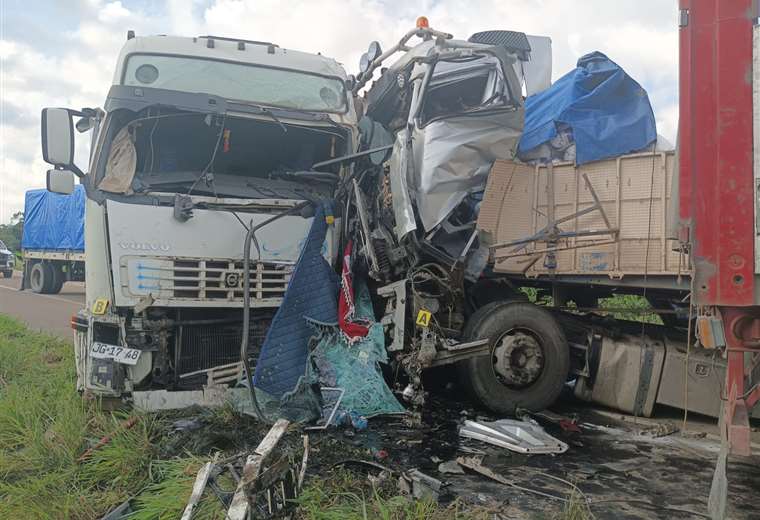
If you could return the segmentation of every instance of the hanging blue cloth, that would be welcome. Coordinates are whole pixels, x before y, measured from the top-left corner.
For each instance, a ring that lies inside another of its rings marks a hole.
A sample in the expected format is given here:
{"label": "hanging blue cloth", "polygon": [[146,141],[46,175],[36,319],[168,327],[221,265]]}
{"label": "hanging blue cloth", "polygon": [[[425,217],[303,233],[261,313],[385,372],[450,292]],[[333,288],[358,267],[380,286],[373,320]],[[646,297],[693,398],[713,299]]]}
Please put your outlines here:
{"label": "hanging blue cloth", "polygon": [[654,142],[657,137],[654,114],[646,91],[619,66],[601,52],[592,52],[580,58],[575,69],[561,78],[548,89],[527,98],[525,105],[525,125],[518,149],[518,157],[525,160],[529,153],[557,136],[559,127],[570,127],[576,146],[576,165],[642,150]]}
{"label": "hanging blue cloth", "polygon": [[321,204],[317,209],[311,228],[294,270],[282,302],[273,319],[264,341],[254,374],[254,386],[277,398],[295,388],[299,378],[305,374],[308,354],[308,342],[313,332],[307,321],[337,324],[337,297],[339,278],[322,255],[322,251],[328,226],[326,217],[332,215],[332,205]]}

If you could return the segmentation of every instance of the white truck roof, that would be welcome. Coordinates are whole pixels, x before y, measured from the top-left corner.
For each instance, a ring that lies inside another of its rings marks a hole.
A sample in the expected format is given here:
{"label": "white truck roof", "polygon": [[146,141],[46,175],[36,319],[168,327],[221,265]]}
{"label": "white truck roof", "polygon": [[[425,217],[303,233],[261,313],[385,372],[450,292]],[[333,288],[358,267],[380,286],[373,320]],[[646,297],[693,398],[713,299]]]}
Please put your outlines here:
{"label": "white truck roof", "polygon": [[[279,47],[273,44],[263,43],[252,43],[244,40],[226,39],[211,37],[144,36],[128,39],[122,48],[119,55],[113,79],[113,85],[121,85],[121,75],[128,57],[132,54],[152,54],[175,55],[235,62],[243,64],[266,66],[296,70],[316,74],[346,79],[345,70],[336,60],[323,56]],[[214,40],[213,47],[208,46],[209,39]],[[245,42],[239,47],[239,41]]]}

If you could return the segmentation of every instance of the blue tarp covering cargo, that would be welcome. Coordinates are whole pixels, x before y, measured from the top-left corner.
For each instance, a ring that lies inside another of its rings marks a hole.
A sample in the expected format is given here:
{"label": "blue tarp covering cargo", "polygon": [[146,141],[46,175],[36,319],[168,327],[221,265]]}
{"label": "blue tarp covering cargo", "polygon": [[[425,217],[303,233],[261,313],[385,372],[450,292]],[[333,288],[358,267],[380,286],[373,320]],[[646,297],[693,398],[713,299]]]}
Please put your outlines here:
{"label": "blue tarp covering cargo", "polygon": [[528,97],[525,104],[525,124],[518,150],[518,157],[523,160],[550,159],[553,154],[542,151],[540,147],[569,132],[568,138],[575,141],[575,163],[580,164],[642,150],[654,142],[657,137],[654,115],[646,91],[619,66],[601,52],[592,52],[580,58],[575,69],[561,78],[548,89],[538,94]]}
{"label": "blue tarp covering cargo", "polygon": [[25,201],[23,235],[21,244],[22,249],[84,251],[84,223],[85,191],[82,185],[77,185],[71,195],[56,194],[43,189],[31,190],[26,193]]}

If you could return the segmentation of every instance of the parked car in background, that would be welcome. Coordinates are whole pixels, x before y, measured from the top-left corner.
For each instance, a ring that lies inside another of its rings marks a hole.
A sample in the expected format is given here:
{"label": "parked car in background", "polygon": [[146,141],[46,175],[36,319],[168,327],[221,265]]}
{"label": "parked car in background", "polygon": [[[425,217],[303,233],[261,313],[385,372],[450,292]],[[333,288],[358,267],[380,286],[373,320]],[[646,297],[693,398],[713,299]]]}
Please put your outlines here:
{"label": "parked car in background", "polygon": [[9,249],[4,242],[0,241],[0,268],[5,278],[9,278],[12,276],[15,262],[14,254]]}

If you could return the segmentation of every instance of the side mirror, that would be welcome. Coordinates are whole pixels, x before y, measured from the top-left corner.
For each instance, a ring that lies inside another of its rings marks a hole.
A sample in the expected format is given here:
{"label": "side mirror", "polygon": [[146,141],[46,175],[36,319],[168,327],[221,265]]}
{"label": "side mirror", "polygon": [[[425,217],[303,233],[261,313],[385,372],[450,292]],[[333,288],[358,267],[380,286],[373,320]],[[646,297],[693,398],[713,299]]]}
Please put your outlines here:
{"label": "side mirror", "polygon": [[41,138],[43,157],[44,161],[55,166],[69,166],[73,164],[74,158],[74,130],[72,118],[70,113],[67,109],[59,108],[46,108],[42,110],[41,127]]}
{"label": "side mirror", "polygon": [[67,195],[73,193],[75,186],[74,173],[69,170],[57,170],[53,169],[47,171],[47,176],[46,183],[48,191],[55,193],[63,194]]}

